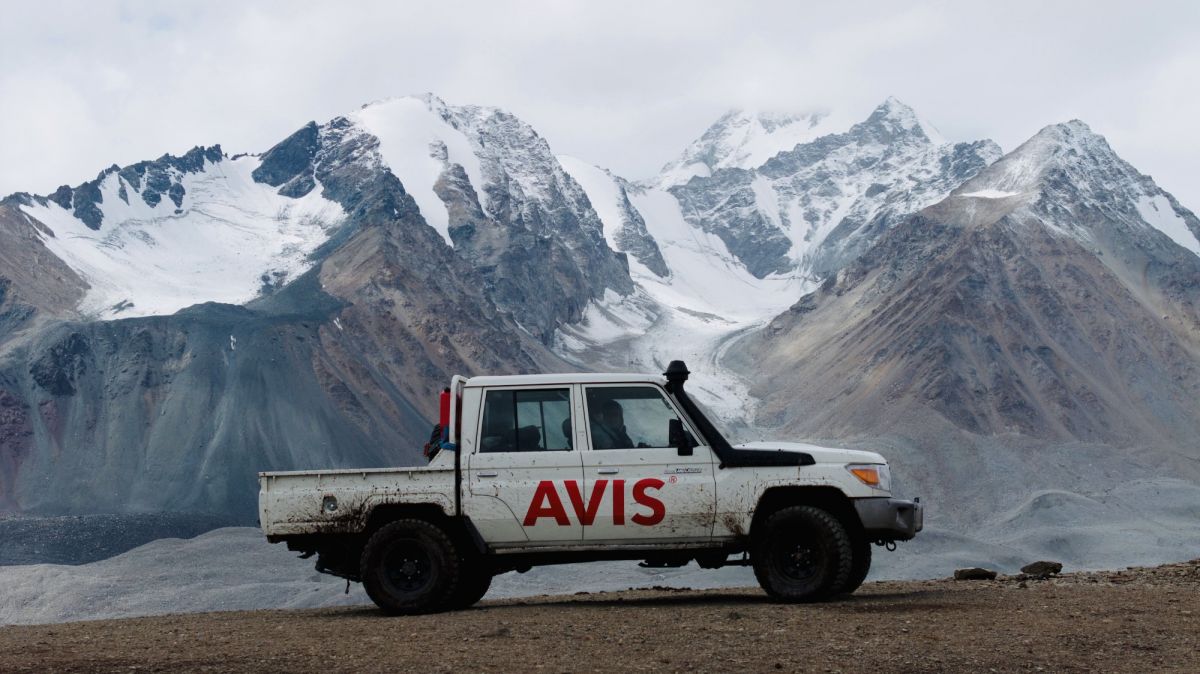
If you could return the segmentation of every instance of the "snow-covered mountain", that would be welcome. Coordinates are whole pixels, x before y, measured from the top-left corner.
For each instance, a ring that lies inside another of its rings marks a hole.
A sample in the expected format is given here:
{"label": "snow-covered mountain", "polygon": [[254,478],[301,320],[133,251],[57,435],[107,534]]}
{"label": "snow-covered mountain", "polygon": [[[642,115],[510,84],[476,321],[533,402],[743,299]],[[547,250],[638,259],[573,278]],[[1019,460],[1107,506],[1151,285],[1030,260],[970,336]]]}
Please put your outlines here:
{"label": "snow-covered mountain", "polygon": [[870,249],[822,286],[744,341],[727,364],[752,374],[761,422],[803,435],[884,438],[907,467],[903,476],[938,498],[962,503],[962,511],[946,515],[966,523],[986,516],[995,500],[965,498],[952,487],[961,482],[987,484],[1010,501],[1044,488],[1099,494],[1141,474],[1170,474],[1196,482],[1200,473],[1200,257],[1188,245],[1200,228],[1195,216],[1112,151],[1103,138],[1078,121],[1050,126],[955,190],[950,196],[896,225]]}
{"label": "snow-covered mountain", "polygon": [[[78,309],[86,317],[165,315],[204,301],[242,304],[299,276],[314,264],[320,246],[330,240],[346,219],[345,200],[332,195],[318,175],[334,161],[361,165],[361,171],[385,171],[397,178],[424,221],[486,277],[493,300],[540,338],[548,339],[558,324],[579,318],[579,306],[611,289],[625,295],[631,291],[625,261],[606,247],[600,222],[581,188],[569,178],[536,131],[513,116],[497,109],[474,106],[452,107],[430,94],[379,101],[324,125],[309,124],[267,155],[227,157],[218,146],[195,149],[184,156],[106,169],[93,181],[44,196],[16,195],[8,200],[34,223],[44,246],[73,270],[88,286]],[[544,300],[542,280],[529,272],[528,254],[541,256],[539,271],[553,270],[569,301]]]}
{"label": "snow-covered mountain", "polygon": [[[576,159],[559,158],[585,189],[605,223],[606,232],[619,232],[633,222],[642,222],[664,259],[666,275],[641,264],[639,253],[613,234],[609,245],[631,255],[631,274],[640,291],[629,297],[610,297],[592,304],[583,321],[560,329],[559,350],[580,363],[620,369],[655,369],[678,357],[709,364],[697,369],[696,382],[709,405],[742,422],[754,417],[755,403],[743,380],[718,365],[719,355],[734,338],[769,321],[885,233],[891,224],[944,197],[1002,153],[992,141],[948,144],[910,108],[890,97],[865,120],[843,132],[827,133],[826,117],[775,117],[779,124],[771,126],[761,118],[734,112],[723,117],[686,151],[684,157],[706,157],[705,169],[676,184],[664,178],[632,184]],[[662,175],[679,177],[677,161]]]}
{"label": "snow-covered mountain", "polygon": [[669,189],[680,203],[685,217],[694,226],[717,235],[756,277],[796,272],[818,277],[830,274],[865,249],[898,218],[932,204],[1001,155],[1000,147],[990,141],[951,144],[944,141],[908,107],[895,99],[887,99],[866,119],[843,133],[825,135],[776,154],[757,167],[722,169]]}
{"label": "snow-covered mountain", "polygon": [[314,190],[296,198],[278,194],[271,186],[253,179],[262,162],[255,156],[227,157],[216,147],[197,148],[180,158],[168,157],[123,168],[115,166],[102,172],[94,182],[43,197],[28,197],[19,207],[22,213],[43,226],[38,228],[46,248],[69,266],[88,286],[78,309],[86,316],[100,318],[170,314],[206,300],[240,305],[257,297],[264,285],[278,285],[294,279],[311,266],[311,255],[346,218],[343,209]]}

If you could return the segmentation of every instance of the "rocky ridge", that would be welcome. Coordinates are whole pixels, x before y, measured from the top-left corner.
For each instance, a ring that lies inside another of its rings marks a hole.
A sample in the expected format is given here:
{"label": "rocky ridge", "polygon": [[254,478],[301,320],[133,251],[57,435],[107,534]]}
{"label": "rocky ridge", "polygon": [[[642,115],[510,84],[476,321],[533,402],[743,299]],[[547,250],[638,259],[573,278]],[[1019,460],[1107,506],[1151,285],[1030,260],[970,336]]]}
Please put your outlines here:
{"label": "rocky ridge", "polygon": [[679,201],[685,218],[697,228],[717,234],[740,261],[758,278],[797,271],[819,278],[833,272],[865,250],[899,219],[939,200],[1001,155],[1000,147],[990,141],[952,144],[943,142],[907,106],[891,98],[844,133],[825,135],[781,152],[754,168],[725,168],[668,189]]}

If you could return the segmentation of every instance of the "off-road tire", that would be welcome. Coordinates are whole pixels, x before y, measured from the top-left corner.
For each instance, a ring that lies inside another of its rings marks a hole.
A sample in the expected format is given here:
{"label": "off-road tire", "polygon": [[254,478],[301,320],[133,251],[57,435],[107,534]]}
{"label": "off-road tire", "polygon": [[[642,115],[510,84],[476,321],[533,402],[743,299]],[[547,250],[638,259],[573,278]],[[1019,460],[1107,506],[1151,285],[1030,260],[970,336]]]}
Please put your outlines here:
{"label": "off-road tire", "polygon": [[484,564],[479,559],[469,564],[464,564],[459,584],[455,595],[448,603],[449,608],[456,610],[468,608],[480,601],[490,588],[493,576],[491,569]]}
{"label": "off-road tire", "polygon": [[752,541],[751,559],[756,577],[761,586],[774,601],[794,603],[821,601],[835,594],[847,585],[852,569],[852,541],[846,529],[837,518],[825,510],[811,506],[790,506],[772,513],[762,522]]}
{"label": "off-road tire", "polygon": [[860,533],[852,537],[852,558],[851,571],[845,586],[837,592],[841,594],[850,594],[856,591],[863,583],[869,572],[872,561],[872,544],[864,534]]}
{"label": "off-road tire", "polygon": [[361,579],[368,596],[388,615],[403,615],[435,612],[450,608],[449,600],[457,594],[460,577],[460,561],[453,542],[441,528],[427,521],[418,519],[402,519],[391,522],[377,530],[369,539],[363,550],[360,562]]}

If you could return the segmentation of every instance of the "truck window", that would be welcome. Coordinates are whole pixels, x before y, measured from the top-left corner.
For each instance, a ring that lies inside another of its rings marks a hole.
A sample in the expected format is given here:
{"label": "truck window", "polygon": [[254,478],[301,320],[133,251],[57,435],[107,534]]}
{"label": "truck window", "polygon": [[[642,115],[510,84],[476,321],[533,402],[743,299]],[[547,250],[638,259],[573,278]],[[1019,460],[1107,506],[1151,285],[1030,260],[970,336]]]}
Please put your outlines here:
{"label": "truck window", "polygon": [[480,447],[481,452],[569,451],[571,431],[570,402],[569,388],[536,390],[488,390],[485,397]]}
{"label": "truck window", "polygon": [[669,440],[669,421],[678,417],[660,390],[651,386],[587,387],[586,400],[593,449],[660,448],[672,447]]}

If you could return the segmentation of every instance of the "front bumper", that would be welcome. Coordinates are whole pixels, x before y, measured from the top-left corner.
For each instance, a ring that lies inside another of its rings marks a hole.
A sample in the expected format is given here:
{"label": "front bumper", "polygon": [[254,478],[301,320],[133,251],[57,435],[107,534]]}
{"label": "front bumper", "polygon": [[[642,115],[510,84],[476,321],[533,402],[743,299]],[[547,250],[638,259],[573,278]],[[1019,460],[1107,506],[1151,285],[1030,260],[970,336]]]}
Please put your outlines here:
{"label": "front bumper", "polygon": [[920,502],[886,497],[854,499],[854,504],[867,536],[872,541],[911,540],[923,527],[923,506]]}

